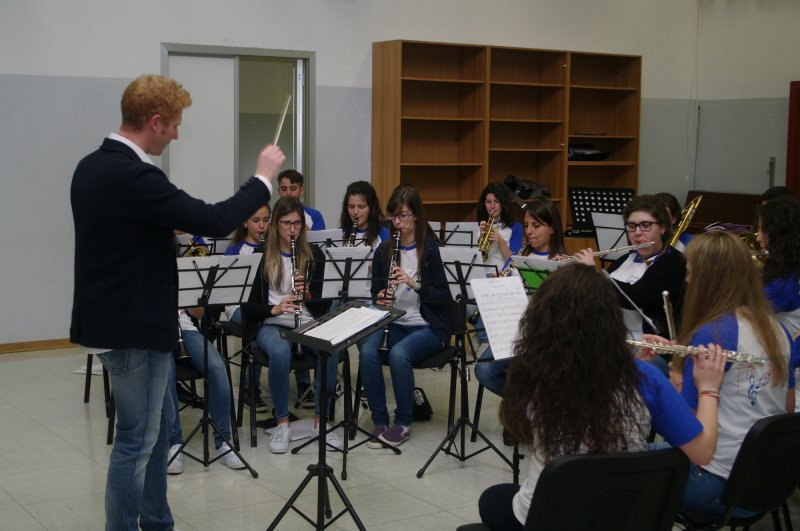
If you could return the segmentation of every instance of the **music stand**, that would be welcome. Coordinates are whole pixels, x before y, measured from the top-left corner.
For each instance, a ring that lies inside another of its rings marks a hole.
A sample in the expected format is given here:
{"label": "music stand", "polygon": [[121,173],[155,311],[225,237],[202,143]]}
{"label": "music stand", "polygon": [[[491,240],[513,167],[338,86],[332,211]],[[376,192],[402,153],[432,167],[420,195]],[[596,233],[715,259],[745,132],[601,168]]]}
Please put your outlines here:
{"label": "music stand", "polygon": [[[308,473],[267,529],[272,531],[291,508],[318,530],[323,530],[345,513],[349,513],[359,530],[366,530],[334,474],[332,468],[326,462],[327,407],[320,407],[318,462],[307,467]],[[351,301],[316,320],[295,329],[281,329],[280,334],[286,340],[316,349],[320,360],[320,404],[327,404],[326,366],[332,353],[345,350],[366,336],[382,328],[405,314],[404,311],[385,307],[386,316],[377,322],[368,325],[344,339],[335,343],[307,335],[308,332],[352,308],[363,308],[371,305],[360,301]],[[314,477],[318,478],[317,507],[316,523],[293,504]],[[346,508],[326,524],[325,517],[332,518],[328,502],[327,480],[331,482]]]}
{"label": "music stand", "polygon": [[[210,328],[210,305],[240,304],[249,294],[253,279],[253,272],[258,271],[261,255],[255,255],[227,256],[219,255],[211,256],[178,258],[178,306],[183,309],[200,306],[204,309],[201,327],[204,343],[203,382],[204,396],[202,417],[170,461],[182,452],[187,456],[206,466],[221,458],[229,452],[233,452],[242,462],[255,479],[259,474],[254,470],[238,451],[238,439],[235,444],[223,434],[213,419],[209,417],[208,366],[208,332]],[[229,447],[228,451],[212,459],[209,458],[209,427],[215,431]],[[203,458],[201,459],[183,450],[199,429],[203,429]],[[231,423],[232,434],[237,429],[236,422]]]}
{"label": "music stand", "polygon": [[[514,464],[470,421],[467,388],[467,379],[466,350],[464,344],[465,331],[456,335],[456,345],[459,356],[460,402],[461,416],[453,422],[448,417],[448,432],[423,466],[417,473],[417,478],[421,478],[427,468],[440,452],[455,457],[463,462],[487,450],[491,449],[498,455],[514,470]],[[480,271],[490,268],[496,271],[496,267],[482,264],[474,264],[475,256],[471,257],[469,262],[462,262],[458,259],[452,262],[445,261],[445,256],[452,253],[457,253],[464,250],[450,250],[442,247],[443,262],[445,273],[450,287],[464,319],[466,319],[466,304],[471,301],[469,281],[474,278],[481,278],[485,279],[487,275]],[[474,437],[480,436],[487,445],[469,454],[466,453],[466,431],[467,427],[471,428]],[[460,432],[460,444],[453,450],[455,438]]]}
{"label": "music stand", "polygon": [[529,295],[533,294],[550,274],[558,268],[565,264],[540,257],[534,256],[522,256],[516,255],[512,257],[512,262],[516,268],[524,282],[525,287]]}
{"label": "music stand", "polygon": [[446,222],[443,234],[444,238],[441,245],[450,246],[456,246],[475,247],[477,244],[477,238],[479,222]]}
{"label": "music stand", "polygon": [[[591,217],[596,230],[596,240],[599,252],[620,247],[626,244],[627,240],[624,224],[624,217],[620,214],[613,214],[598,212],[592,212]],[[625,254],[625,251],[605,255],[600,258],[601,262],[612,262],[621,256]]]}
{"label": "music stand", "polygon": [[[368,267],[374,250],[366,245],[353,247],[330,247],[325,250],[326,257],[323,281],[322,298],[340,299],[343,305],[352,300],[363,301],[372,301],[371,289],[372,277]],[[354,438],[357,430],[371,438],[371,433],[361,428],[351,420],[353,409],[349,395],[344,403],[345,409],[343,419],[329,430],[332,431],[344,427],[344,440],[342,448],[343,460],[341,476],[343,480],[347,480],[347,455],[350,449],[349,444],[350,439]],[[292,449],[290,453],[295,454],[318,439],[324,440],[321,434]],[[343,370],[349,375],[350,369],[349,356],[345,356]],[[391,449],[397,454],[401,453],[400,449],[387,445]],[[358,443],[352,447],[356,447],[364,443]]]}
{"label": "music stand", "polygon": [[343,238],[341,229],[327,229],[323,230],[313,231],[307,230],[306,234],[307,241],[311,244],[316,244],[323,249],[332,245],[332,242],[337,241],[342,241]]}
{"label": "music stand", "polygon": [[621,214],[625,206],[632,199],[635,192],[632,188],[607,188],[585,187],[570,187],[568,190],[570,211],[572,219],[572,228],[571,232],[573,236],[594,236],[595,228],[592,222],[591,213],[598,212],[612,214]]}

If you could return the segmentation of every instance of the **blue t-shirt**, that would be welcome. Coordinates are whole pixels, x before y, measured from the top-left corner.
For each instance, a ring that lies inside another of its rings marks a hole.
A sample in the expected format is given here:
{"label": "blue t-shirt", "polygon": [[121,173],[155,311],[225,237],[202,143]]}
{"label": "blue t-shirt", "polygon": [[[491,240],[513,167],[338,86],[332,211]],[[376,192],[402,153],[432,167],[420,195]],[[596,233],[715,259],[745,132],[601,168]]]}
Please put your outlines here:
{"label": "blue t-shirt", "polygon": [[307,215],[307,223],[308,229],[314,231],[321,230],[325,230],[325,223],[322,215],[320,211],[314,209],[306,205],[303,206],[305,212]]}
{"label": "blue t-shirt", "polygon": [[523,230],[522,226],[519,222],[515,222],[511,227],[511,235],[508,244],[509,248],[513,254],[518,254],[522,247],[523,237]]}
{"label": "blue t-shirt", "polygon": [[800,308],[800,280],[796,274],[786,278],[775,278],[766,283],[764,290],[766,295],[776,312],[789,312]]}
{"label": "blue t-shirt", "polygon": [[[231,243],[227,248],[224,254],[230,256],[230,255],[251,254],[254,249],[259,246],[250,243],[244,240],[243,240],[235,244]],[[250,248],[250,252],[241,253],[243,248]]]}
{"label": "blue t-shirt", "polygon": [[641,377],[640,391],[651,416],[652,428],[659,434],[673,447],[679,447],[691,441],[702,432],[703,426],[670,382],[661,371],[651,364],[639,359],[634,360]]}

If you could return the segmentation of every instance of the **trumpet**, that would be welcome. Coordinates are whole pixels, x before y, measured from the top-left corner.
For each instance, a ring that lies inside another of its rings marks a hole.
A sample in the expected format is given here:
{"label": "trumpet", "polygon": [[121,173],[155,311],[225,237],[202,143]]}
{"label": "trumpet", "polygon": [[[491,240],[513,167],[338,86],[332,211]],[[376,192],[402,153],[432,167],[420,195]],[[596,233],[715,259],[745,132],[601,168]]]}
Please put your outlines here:
{"label": "trumpet", "polygon": [[499,218],[493,216],[493,212],[490,212],[489,217],[486,223],[485,230],[478,242],[477,248],[481,253],[483,261],[487,263],[489,256],[489,252],[491,245],[491,234],[499,229]]}
{"label": "trumpet", "polygon": [[[386,295],[393,300],[397,286],[397,285],[391,283],[392,272],[400,264],[400,231],[395,228],[392,256],[388,272],[387,285],[385,291]],[[389,353],[389,325],[385,326],[381,345],[378,350],[381,353]],[[393,305],[392,301],[389,306]]]}
{"label": "trumpet", "polygon": [[[643,243],[626,246],[596,252],[592,253],[594,257],[601,257],[609,254],[651,247],[655,245],[655,242],[651,241],[652,242],[643,242]],[[560,264],[567,264],[575,262],[576,260],[575,256],[571,256],[557,261]]]}
{"label": "trumpet", "polygon": [[[291,236],[290,241],[290,257],[291,265],[290,282],[292,295],[298,299],[297,303],[297,307],[294,312],[294,325],[297,329],[300,325],[302,311],[300,306],[302,298],[296,287],[296,279],[299,274],[297,267],[296,244],[296,240],[294,236]],[[300,349],[300,345],[297,343],[293,343],[293,355],[298,356],[301,354]]]}
{"label": "trumpet", "polygon": [[198,244],[193,235],[190,239],[190,245],[182,255],[184,257],[192,257],[205,256],[209,254],[208,248],[202,245]]}
{"label": "trumpet", "polygon": [[355,245],[358,229],[358,218],[352,218],[352,226],[351,231],[348,238],[348,243],[350,247],[356,246]]}
{"label": "trumpet", "polygon": [[[667,345],[645,341],[630,340],[626,340],[627,345],[637,348],[648,348],[660,354],[666,354],[681,357],[696,355],[701,352],[700,348],[692,346],[674,345]],[[749,354],[735,351],[723,350],[723,354],[727,355],[728,361],[754,365],[764,365],[770,360]]]}

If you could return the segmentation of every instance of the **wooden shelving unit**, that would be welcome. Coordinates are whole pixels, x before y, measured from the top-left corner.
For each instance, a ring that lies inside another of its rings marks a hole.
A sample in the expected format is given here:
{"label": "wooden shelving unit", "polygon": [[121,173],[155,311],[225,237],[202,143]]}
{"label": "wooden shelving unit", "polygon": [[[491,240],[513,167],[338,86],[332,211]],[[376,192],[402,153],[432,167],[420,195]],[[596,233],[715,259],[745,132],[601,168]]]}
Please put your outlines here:
{"label": "wooden shelving unit", "polygon": [[[373,91],[372,180],[383,203],[399,183],[413,184],[420,192],[433,221],[475,220],[475,203],[488,181],[502,181],[509,173],[547,186],[568,224],[567,189],[572,186],[637,187],[641,57],[632,56],[396,40],[373,44]],[[569,144],[589,144],[611,155],[604,161],[568,161]]]}

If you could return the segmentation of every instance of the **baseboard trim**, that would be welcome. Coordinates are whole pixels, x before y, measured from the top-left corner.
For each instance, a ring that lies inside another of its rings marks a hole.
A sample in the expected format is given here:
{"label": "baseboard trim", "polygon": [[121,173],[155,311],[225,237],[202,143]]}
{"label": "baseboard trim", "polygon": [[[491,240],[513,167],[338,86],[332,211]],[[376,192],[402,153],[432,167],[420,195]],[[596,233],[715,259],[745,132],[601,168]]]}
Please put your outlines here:
{"label": "baseboard trim", "polygon": [[0,344],[0,354],[4,354],[20,352],[66,348],[76,347],[76,345],[70,342],[67,338],[62,339],[44,340],[10,343]]}

